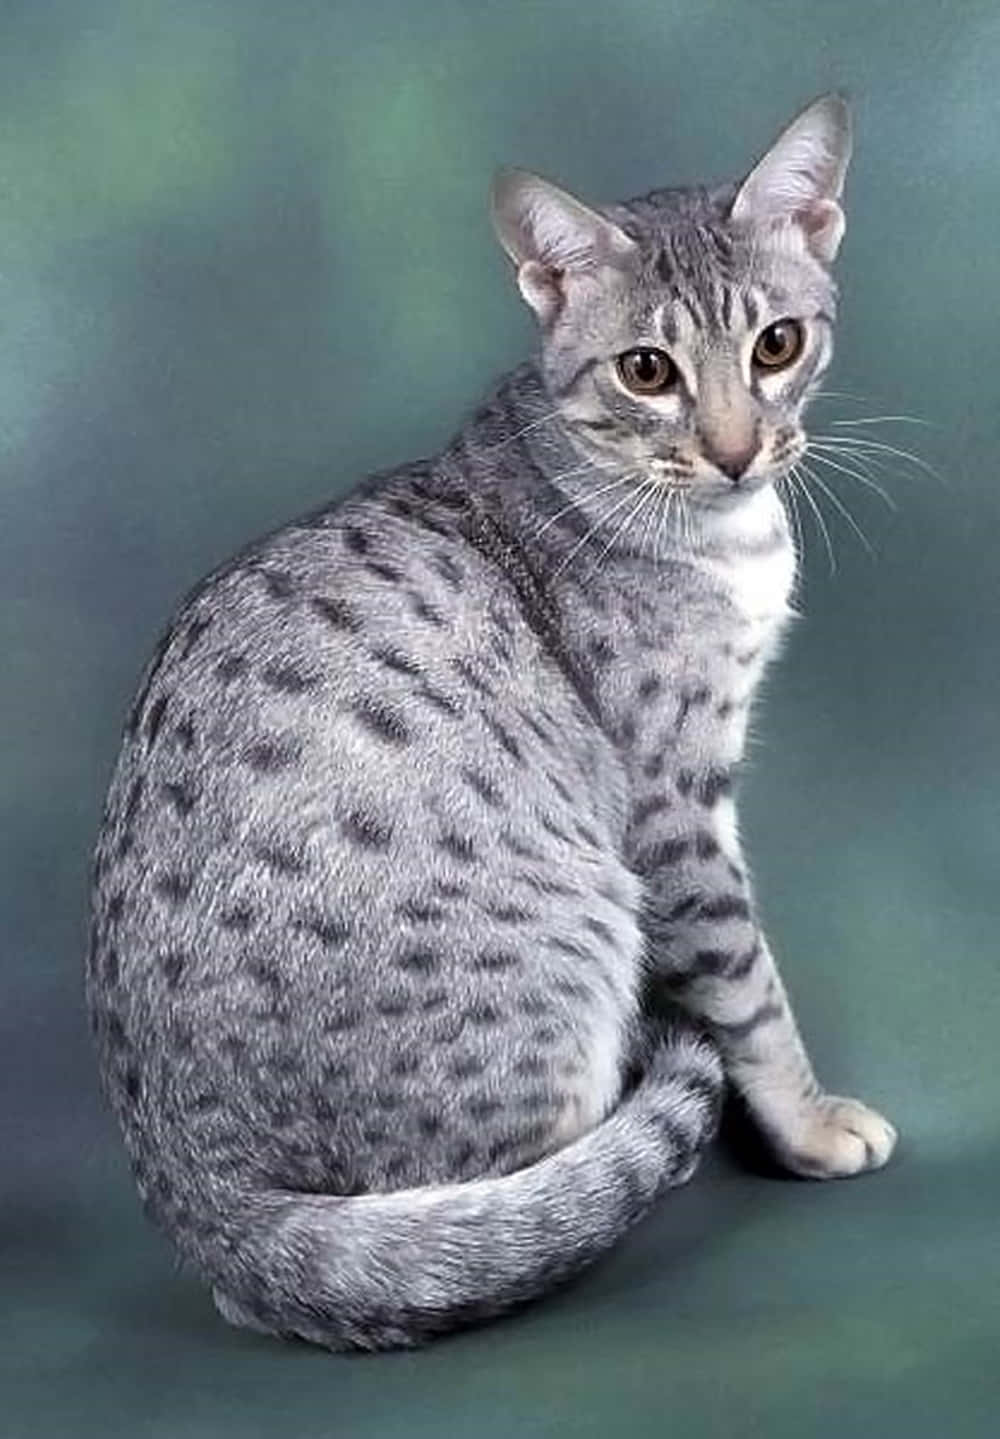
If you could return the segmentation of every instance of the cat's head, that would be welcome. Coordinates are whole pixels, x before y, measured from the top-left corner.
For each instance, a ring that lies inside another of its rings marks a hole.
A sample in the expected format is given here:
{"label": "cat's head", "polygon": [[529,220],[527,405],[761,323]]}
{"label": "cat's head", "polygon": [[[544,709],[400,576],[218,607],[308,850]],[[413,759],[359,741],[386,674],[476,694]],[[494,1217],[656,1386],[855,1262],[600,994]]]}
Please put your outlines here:
{"label": "cat's head", "polygon": [[592,458],[683,487],[693,502],[727,505],[781,476],[803,451],[803,405],[831,359],[836,287],[829,271],[845,227],[839,200],[850,155],[850,114],[839,95],[819,98],[793,120],[743,181],[725,187],[658,190],[630,202],[596,210],[524,170],[502,170],[494,183],[493,214],[500,241],[516,264],[520,291],[541,322],[543,373],[550,396],[578,445]]}

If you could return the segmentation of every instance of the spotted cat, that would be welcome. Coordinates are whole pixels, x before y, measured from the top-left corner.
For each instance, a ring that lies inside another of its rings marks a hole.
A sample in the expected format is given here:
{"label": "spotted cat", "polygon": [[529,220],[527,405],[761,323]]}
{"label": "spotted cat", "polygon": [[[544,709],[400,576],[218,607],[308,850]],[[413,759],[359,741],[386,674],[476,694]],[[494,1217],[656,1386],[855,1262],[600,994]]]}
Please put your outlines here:
{"label": "spotted cat", "polygon": [[[196,588],[157,649],[131,712],[96,854],[88,998],[101,1065],[145,1206],[234,1323],[339,1349],[405,1346],[532,1297],[604,1252],[668,1188],[686,1181],[717,1126],[724,1077],[737,1089],[783,1165],[805,1176],[844,1176],[885,1163],[895,1132],[862,1103],[825,1094],[814,1076],[759,920],[737,831],[734,789],[753,694],[784,630],[797,563],[779,485],[804,448],[803,409],[831,359],[835,296],[830,270],[844,226],[840,199],[851,141],[844,102],[828,95],[800,114],[740,184],[656,191],[598,211],[527,172],[503,171],[493,188],[495,227],[540,326],[540,357],[509,375],[442,454],[370,479],[348,496],[256,543]],[[651,983],[676,1006],[666,1017],[648,1001]]]}

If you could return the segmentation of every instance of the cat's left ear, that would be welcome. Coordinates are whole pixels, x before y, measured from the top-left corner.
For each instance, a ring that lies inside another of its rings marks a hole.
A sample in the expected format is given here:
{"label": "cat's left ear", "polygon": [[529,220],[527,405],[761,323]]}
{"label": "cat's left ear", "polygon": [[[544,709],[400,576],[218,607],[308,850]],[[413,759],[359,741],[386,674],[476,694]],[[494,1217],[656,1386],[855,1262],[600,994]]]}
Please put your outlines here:
{"label": "cat's left ear", "polygon": [[527,171],[503,168],[494,179],[491,198],[493,222],[500,243],[518,268],[518,282],[522,295],[544,324],[555,318],[574,279],[608,266],[623,267],[637,254],[637,245],[616,225],[557,186]]}
{"label": "cat's left ear", "polygon": [[848,107],[842,96],[830,93],[813,102],[791,122],[742,183],[730,212],[730,219],[738,225],[790,221],[800,227],[809,250],[825,265],[833,261],[844,232],[845,221],[840,199],[851,152],[851,127]]}

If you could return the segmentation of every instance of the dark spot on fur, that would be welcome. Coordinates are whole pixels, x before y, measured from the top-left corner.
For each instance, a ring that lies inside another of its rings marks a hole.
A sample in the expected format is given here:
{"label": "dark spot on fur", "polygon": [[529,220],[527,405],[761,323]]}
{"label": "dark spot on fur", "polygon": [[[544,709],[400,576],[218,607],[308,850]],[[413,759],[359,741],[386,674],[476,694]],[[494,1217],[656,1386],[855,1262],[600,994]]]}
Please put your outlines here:
{"label": "dark spot on fur", "polygon": [[616,652],[608,636],[595,636],[588,641],[588,649],[595,666],[603,667],[609,664],[615,658]]}
{"label": "dark spot on fur", "polygon": [[698,787],[697,797],[703,806],[711,807],[723,796],[729,793],[732,788],[731,776],[727,770],[712,767],[703,777]]}
{"label": "dark spot on fur", "polygon": [[301,743],[296,737],[286,735],[259,738],[247,746],[243,752],[244,761],[256,772],[262,774],[270,774],[278,772],[294,764],[300,758],[302,749]]}
{"label": "dark spot on fur", "polygon": [[188,628],[183,646],[178,659],[182,661],[187,659],[203,635],[212,624],[211,618],[206,616],[199,616],[192,621]]}
{"label": "dark spot on fur", "polygon": [[502,1014],[494,1005],[487,1003],[481,1003],[468,1007],[464,1012],[464,1016],[470,1023],[482,1027],[493,1027],[502,1022]]}
{"label": "dark spot on fur", "polygon": [[316,687],[319,683],[319,677],[314,674],[307,673],[291,662],[270,664],[262,672],[262,678],[269,687],[288,694],[300,694]]}
{"label": "dark spot on fur", "polygon": [[382,741],[396,745],[406,745],[410,739],[410,733],[401,716],[393,709],[372,696],[363,696],[352,706],[352,713],[369,731]]}
{"label": "dark spot on fur", "polygon": [[314,612],[335,629],[356,632],[361,628],[362,622],[357,614],[345,600],[330,596],[317,596],[311,601]]}
{"label": "dark spot on fur", "polygon": [[228,682],[244,674],[248,668],[248,661],[243,654],[234,652],[228,654],[221,659],[216,666],[216,672],[219,677]]}
{"label": "dark spot on fur", "polygon": [[177,988],[187,966],[187,958],[181,950],[172,950],[161,956],[160,964],[169,988]]}
{"label": "dark spot on fur", "polygon": [[379,663],[396,672],[413,677],[421,675],[421,666],[412,658],[400,651],[388,646],[372,649],[372,655]]}
{"label": "dark spot on fur", "polygon": [[390,1072],[396,1077],[403,1077],[410,1076],[418,1072],[420,1068],[420,1058],[415,1053],[399,1054],[393,1058],[390,1065]]}
{"label": "dark spot on fur", "polygon": [[502,806],[502,795],[496,785],[485,775],[480,771],[468,766],[463,766],[459,772],[465,782],[479,797],[492,806],[497,807]]}
{"label": "dark spot on fur", "polygon": [[433,558],[433,565],[438,574],[456,591],[461,590],[464,579],[464,572],[462,568],[450,555],[443,551],[438,551]]}
{"label": "dark spot on fur", "polygon": [[375,1007],[378,1012],[386,1017],[397,1018],[407,1013],[410,1007],[410,1000],[409,995],[399,992],[389,992],[376,997]]}
{"label": "dark spot on fur", "polygon": [[161,792],[178,814],[183,817],[187,817],[192,812],[198,797],[199,791],[193,780],[188,779],[177,781],[166,781],[161,786]]}
{"label": "dark spot on fur", "polygon": [[417,591],[411,589],[409,596],[415,617],[438,628],[444,628],[446,623],[445,619],[438,609],[429,602]]}
{"label": "dark spot on fur", "polygon": [[295,928],[305,931],[315,936],[326,949],[338,949],[350,935],[350,927],[346,922],[334,916],[326,915],[315,915],[294,920]]}
{"label": "dark spot on fur", "polygon": [[390,825],[368,812],[355,809],[342,820],[341,827],[346,836],[361,847],[372,849],[384,849],[390,844],[392,831]]}
{"label": "dark spot on fur", "polygon": [[663,794],[649,796],[635,804],[632,813],[632,824],[637,828],[654,815],[668,810],[671,806],[670,800]]}
{"label": "dark spot on fur", "polygon": [[304,853],[281,843],[265,843],[257,848],[255,852],[258,859],[276,874],[285,877],[300,876],[307,868]]}
{"label": "dark spot on fur", "polygon": [[461,715],[463,711],[461,704],[447,695],[424,683],[419,691],[422,698],[442,712],[452,717]]}
{"label": "dark spot on fur", "polygon": [[175,727],[174,732],[179,742],[184,749],[189,751],[193,748],[195,741],[195,734],[192,715],[190,714]]}
{"label": "dark spot on fur", "polygon": [[372,574],[391,583],[396,583],[401,579],[402,573],[398,567],[382,561],[370,560],[365,563],[366,570]]}
{"label": "dark spot on fur", "polygon": [[161,727],[169,696],[161,694],[151,703],[146,719],[146,734],[148,747],[152,747],[155,743]]}
{"label": "dark spot on fur", "polygon": [[261,568],[260,572],[269,596],[275,599],[288,599],[294,591],[294,584],[291,576],[288,572],[276,569],[265,569]]}
{"label": "dark spot on fur", "polygon": [[396,906],[396,913],[401,917],[414,922],[435,922],[445,918],[446,912],[441,906],[427,903],[416,900],[408,900]]}
{"label": "dark spot on fur", "polygon": [[252,927],[255,917],[254,911],[250,905],[246,903],[233,905],[225,910],[220,919],[221,927],[225,929],[245,933]]}
{"label": "dark spot on fur", "polygon": [[488,912],[491,917],[504,924],[521,924],[538,918],[536,913],[515,904],[488,906]]}
{"label": "dark spot on fur", "polygon": [[517,1074],[528,1077],[533,1077],[541,1075],[547,1072],[548,1066],[545,1061],[538,1056],[531,1055],[520,1058],[514,1065],[514,1069]]}
{"label": "dark spot on fur", "polygon": [[523,762],[523,758],[521,748],[518,742],[502,723],[483,710],[483,719],[487,726],[505,751],[517,762]]}
{"label": "dark spot on fur", "polygon": [[477,1095],[466,1101],[463,1107],[474,1119],[481,1121],[496,1115],[503,1107],[502,1102],[494,1097],[486,1095]]}
{"label": "dark spot on fur", "polygon": [[447,830],[439,837],[438,842],[440,848],[462,863],[472,863],[476,857],[475,848],[470,837],[453,830]]}
{"label": "dark spot on fur", "polygon": [[397,961],[398,966],[404,970],[423,975],[435,972],[439,967],[440,961],[437,952],[428,946],[412,946],[404,950]]}
{"label": "dark spot on fur", "polygon": [[478,672],[472,663],[463,657],[453,657],[450,662],[450,666],[461,678],[468,687],[487,698],[494,698],[494,692],[491,686]]}
{"label": "dark spot on fur", "polygon": [[159,895],[174,903],[180,903],[187,899],[193,886],[193,880],[191,876],[176,870],[161,872],[154,882],[154,888]]}
{"label": "dark spot on fur", "polygon": [[732,919],[746,919],[750,917],[750,908],[746,899],[738,895],[721,895],[714,899],[706,902],[700,907],[699,917],[703,919],[719,920]]}
{"label": "dark spot on fur", "polygon": [[689,842],[683,838],[668,838],[640,851],[636,857],[633,868],[640,876],[649,877],[662,867],[675,864],[688,853]]}
{"label": "dark spot on fur", "polygon": [[473,969],[489,972],[503,972],[517,968],[521,962],[520,957],[516,952],[506,949],[491,949],[482,951],[477,955],[472,965]]}
{"label": "dark spot on fur", "polygon": [[452,1076],[460,1080],[480,1075],[485,1070],[485,1062],[480,1056],[471,1054],[457,1056],[450,1065],[450,1072]]}

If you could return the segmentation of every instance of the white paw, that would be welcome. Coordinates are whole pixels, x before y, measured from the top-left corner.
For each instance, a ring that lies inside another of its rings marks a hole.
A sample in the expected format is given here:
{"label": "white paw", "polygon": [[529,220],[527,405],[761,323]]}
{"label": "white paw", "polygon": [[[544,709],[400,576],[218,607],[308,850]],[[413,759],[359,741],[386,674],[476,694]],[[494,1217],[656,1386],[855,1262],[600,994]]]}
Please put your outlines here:
{"label": "white paw", "polygon": [[779,1159],[788,1169],[805,1176],[817,1178],[845,1177],[882,1167],[888,1160],[896,1144],[897,1134],[893,1126],[877,1112],[856,1100],[823,1094],[802,1110],[773,1138]]}

